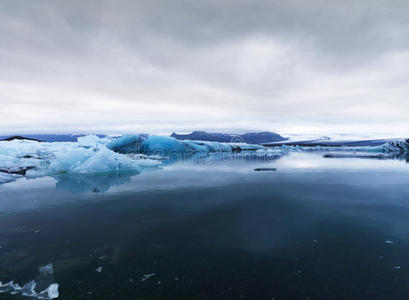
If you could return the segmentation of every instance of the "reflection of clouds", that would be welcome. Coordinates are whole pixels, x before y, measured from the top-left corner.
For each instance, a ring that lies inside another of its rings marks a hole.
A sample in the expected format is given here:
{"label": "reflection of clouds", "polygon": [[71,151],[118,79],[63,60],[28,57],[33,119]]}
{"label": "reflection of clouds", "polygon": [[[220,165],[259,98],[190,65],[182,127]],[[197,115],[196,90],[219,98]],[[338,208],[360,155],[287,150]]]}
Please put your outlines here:
{"label": "reflection of clouds", "polygon": [[76,193],[88,192],[101,193],[105,192],[112,186],[122,185],[131,181],[131,177],[135,175],[139,174],[139,172],[126,173],[117,172],[119,173],[100,174],[90,175],[63,175],[53,177],[57,180],[56,187],[59,190],[67,190]]}

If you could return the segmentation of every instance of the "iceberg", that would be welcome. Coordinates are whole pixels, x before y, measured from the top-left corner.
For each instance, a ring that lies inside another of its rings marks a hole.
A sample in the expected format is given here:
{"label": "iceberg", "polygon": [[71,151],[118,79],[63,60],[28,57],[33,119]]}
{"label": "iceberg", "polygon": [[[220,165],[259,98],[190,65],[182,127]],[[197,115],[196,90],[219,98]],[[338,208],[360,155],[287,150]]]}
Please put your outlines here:
{"label": "iceberg", "polygon": [[126,156],[112,151],[105,147],[93,148],[89,149],[81,148],[76,149],[66,154],[60,156],[55,159],[48,169],[55,173],[86,174],[103,173],[121,171],[129,171],[131,170],[140,171],[141,168],[136,160],[133,160]]}
{"label": "iceberg", "polygon": [[112,142],[112,139],[104,138],[100,138],[96,136],[87,136],[83,137],[79,137],[77,142],[58,142],[48,143],[26,140],[0,141],[0,183],[10,182],[19,178],[23,175],[30,177],[34,177],[63,174],[91,174],[117,172],[127,171],[140,172],[142,168],[155,167],[163,164],[160,160],[147,157],[134,157],[116,152],[108,148],[106,145]]}
{"label": "iceberg", "polygon": [[243,143],[230,143],[206,141],[190,140],[181,140],[171,137],[144,134],[142,135],[124,135],[105,145],[110,149],[116,152],[123,153],[137,153],[152,156],[168,157],[171,154],[175,155],[176,154],[182,157],[187,157],[191,155],[199,153],[206,154],[214,152],[227,152],[247,150],[267,149],[263,146]]}
{"label": "iceberg", "polygon": [[136,153],[153,156],[167,157],[171,153],[175,153],[182,154],[200,152],[206,153],[209,152],[208,147],[192,141],[180,141],[172,137],[149,135],[124,135],[119,138],[114,140],[106,145],[106,147],[116,152],[123,153]]}

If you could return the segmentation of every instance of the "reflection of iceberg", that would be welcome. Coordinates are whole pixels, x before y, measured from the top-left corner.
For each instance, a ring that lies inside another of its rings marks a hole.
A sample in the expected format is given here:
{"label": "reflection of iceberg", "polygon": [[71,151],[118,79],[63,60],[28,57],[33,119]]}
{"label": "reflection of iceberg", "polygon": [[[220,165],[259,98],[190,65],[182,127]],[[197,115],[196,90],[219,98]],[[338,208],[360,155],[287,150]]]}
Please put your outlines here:
{"label": "reflection of iceberg", "polygon": [[56,188],[60,190],[66,190],[79,193],[84,192],[88,192],[101,193],[105,192],[112,186],[122,185],[131,181],[131,177],[139,173],[137,172],[123,173],[120,172],[116,173],[102,174],[80,175],[76,175],[66,174],[53,177],[57,180]]}
{"label": "reflection of iceberg", "polygon": [[[0,281],[0,293],[8,293],[12,295],[20,294],[28,297],[40,299],[54,299],[59,297],[58,289],[59,285],[53,282],[54,281],[53,272],[53,267],[51,263],[39,268],[39,275],[35,279],[25,284],[21,287],[18,283],[14,283],[14,281],[11,281],[4,284]],[[37,287],[42,291],[36,292]]]}

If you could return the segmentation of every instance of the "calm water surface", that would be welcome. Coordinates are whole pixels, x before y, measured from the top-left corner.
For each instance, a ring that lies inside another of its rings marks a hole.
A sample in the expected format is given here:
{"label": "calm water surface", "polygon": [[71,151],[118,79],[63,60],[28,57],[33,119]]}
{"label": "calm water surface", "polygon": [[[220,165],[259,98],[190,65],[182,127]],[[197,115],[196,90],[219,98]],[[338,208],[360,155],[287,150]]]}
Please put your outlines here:
{"label": "calm water surface", "polygon": [[[0,186],[0,279],[3,283],[12,280],[22,284],[38,277],[38,268],[52,262],[54,269],[51,280],[60,284],[60,299],[364,299],[409,299],[409,165],[400,160],[326,159],[315,153],[294,153],[275,161],[262,163],[228,161],[208,164],[177,163],[160,170],[145,171],[140,174],[117,174],[93,176],[47,177],[30,180],[23,179]],[[277,172],[254,172],[254,167],[277,167]],[[0,294],[0,299],[29,299],[20,295]]]}

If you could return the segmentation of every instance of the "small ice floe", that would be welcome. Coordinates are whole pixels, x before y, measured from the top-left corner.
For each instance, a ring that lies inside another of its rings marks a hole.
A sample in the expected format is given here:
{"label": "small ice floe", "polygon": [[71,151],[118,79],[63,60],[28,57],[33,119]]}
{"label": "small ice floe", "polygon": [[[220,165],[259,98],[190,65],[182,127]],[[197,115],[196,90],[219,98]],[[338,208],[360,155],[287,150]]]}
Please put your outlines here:
{"label": "small ice floe", "polygon": [[103,268],[104,267],[100,266],[96,268],[96,272],[97,272],[101,273],[103,269]]}
{"label": "small ice floe", "polygon": [[34,280],[32,280],[24,285],[21,289],[21,293],[23,296],[27,296],[32,297],[36,295],[35,288],[37,284]]}
{"label": "small ice floe", "polygon": [[53,274],[53,265],[54,264],[50,263],[44,266],[39,267],[39,272],[43,275],[49,275]]}
{"label": "small ice floe", "polygon": [[275,171],[278,169],[274,168],[255,168],[254,171]]}
{"label": "small ice floe", "polygon": [[[13,295],[20,294],[23,296],[39,299],[54,299],[59,297],[58,289],[59,285],[56,283],[51,283],[48,287],[44,289],[39,292],[36,291],[37,283],[34,279],[25,284],[21,287],[18,283],[14,283],[14,281],[11,281],[4,284],[0,281],[0,293],[9,293]],[[40,280],[40,286],[47,282],[43,280],[52,280],[53,268],[52,262],[46,265],[39,267],[39,275],[35,278]]]}
{"label": "small ice floe", "polygon": [[318,242],[318,240],[314,239],[313,241],[314,243]]}
{"label": "small ice floe", "polygon": [[50,284],[47,288],[38,293],[35,290],[37,283],[33,280],[22,286],[21,288],[19,284],[12,281],[4,284],[0,281],[0,293],[9,293],[13,295],[21,293],[21,295],[34,298],[41,299],[54,299],[59,297],[58,289],[59,285],[55,283]]}
{"label": "small ice floe", "polygon": [[385,243],[388,244],[394,244],[394,242],[389,240],[386,240]]}
{"label": "small ice floe", "polygon": [[150,278],[151,278],[151,277],[156,275],[156,273],[149,273],[151,274],[147,274],[143,275],[142,279],[141,280],[142,282]]}
{"label": "small ice floe", "polygon": [[20,291],[21,289],[21,288],[18,283],[14,283],[14,281],[11,281],[4,284],[0,281],[0,293],[10,292],[12,293],[16,291]]}
{"label": "small ice floe", "polygon": [[397,270],[401,268],[399,264],[398,266],[395,266],[392,268]]}

